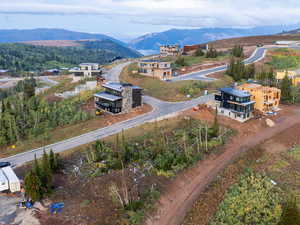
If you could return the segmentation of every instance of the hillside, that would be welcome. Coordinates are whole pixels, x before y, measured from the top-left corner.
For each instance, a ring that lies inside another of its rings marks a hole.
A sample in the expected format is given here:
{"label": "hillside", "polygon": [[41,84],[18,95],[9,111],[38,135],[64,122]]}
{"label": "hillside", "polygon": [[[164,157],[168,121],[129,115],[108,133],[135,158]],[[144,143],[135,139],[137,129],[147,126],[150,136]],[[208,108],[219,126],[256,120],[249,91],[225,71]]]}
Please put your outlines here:
{"label": "hillside", "polygon": [[39,70],[76,66],[83,62],[91,62],[103,64],[108,63],[118,58],[133,58],[141,56],[137,52],[114,42],[110,40],[100,40],[98,41],[85,41],[75,42],[79,46],[67,47],[54,47],[34,45],[26,43],[16,43],[0,44],[0,69],[6,69],[17,72],[18,71],[41,71]]}
{"label": "hillside", "polygon": [[275,34],[280,33],[285,30],[295,29],[298,25],[286,27],[287,26],[279,26],[259,27],[248,29],[221,28],[214,28],[192,29],[172,29],[164,32],[148,34],[138,38],[130,42],[129,45],[134,48],[140,50],[158,50],[160,45],[165,44],[180,44],[181,46],[186,45],[190,45],[204,43],[212,41],[230,38],[237,37],[264,35]]}
{"label": "hillside", "polygon": [[100,34],[94,34],[79,32],[71,31],[63,29],[52,29],[38,28],[40,29],[24,30],[13,29],[11,30],[0,30],[0,43],[6,43],[25,42],[30,41],[53,40],[71,40],[94,39],[98,39],[96,40],[106,39],[111,40],[119,44],[126,45],[126,44],[118,40],[106,35]]}

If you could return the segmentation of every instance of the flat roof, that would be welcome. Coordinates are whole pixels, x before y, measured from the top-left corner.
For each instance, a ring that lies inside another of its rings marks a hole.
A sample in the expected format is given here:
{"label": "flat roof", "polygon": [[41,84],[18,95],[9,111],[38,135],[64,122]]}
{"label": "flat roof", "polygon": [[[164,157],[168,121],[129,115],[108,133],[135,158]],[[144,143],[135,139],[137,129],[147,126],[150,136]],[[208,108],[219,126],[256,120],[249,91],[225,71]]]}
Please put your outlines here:
{"label": "flat roof", "polygon": [[257,88],[262,87],[262,85],[255,83],[246,83],[241,85],[238,87],[247,88]]}
{"label": "flat roof", "polygon": [[81,63],[80,66],[97,66],[100,64],[96,63]]}
{"label": "flat roof", "polygon": [[96,97],[98,97],[106,100],[113,101],[117,101],[122,99],[122,97],[113,95],[106,92],[100,92],[93,95]]}
{"label": "flat roof", "polygon": [[223,87],[225,88],[221,88],[220,91],[229,94],[239,97],[249,97],[252,95],[249,92],[240,90],[230,87]]}
{"label": "flat roof", "polygon": [[1,168],[2,172],[3,172],[7,179],[10,183],[15,182],[20,182],[19,178],[18,178],[13,170],[10,166],[6,167]]}
{"label": "flat roof", "polygon": [[5,185],[8,181],[2,170],[0,168],[0,184],[5,183]]}
{"label": "flat roof", "polygon": [[103,87],[118,91],[119,91],[119,92],[123,90],[123,87],[128,86],[129,86],[133,89],[143,89],[137,86],[131,85],[133,84],[123,83],[109,82],[107,83],[102,84]]}
{"label": "flat roof", "polygon": [[147,60],[141,60],[141,62],[150,63],[170,63],[170,62],[159,60],[149,59]]}

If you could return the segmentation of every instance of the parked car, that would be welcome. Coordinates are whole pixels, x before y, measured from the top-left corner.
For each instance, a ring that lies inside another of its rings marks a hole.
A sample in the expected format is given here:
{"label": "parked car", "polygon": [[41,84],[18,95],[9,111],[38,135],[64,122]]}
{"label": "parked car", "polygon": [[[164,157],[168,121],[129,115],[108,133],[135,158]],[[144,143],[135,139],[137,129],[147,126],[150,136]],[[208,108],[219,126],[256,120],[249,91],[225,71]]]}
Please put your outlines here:
{"label": "parked car", "polygon": [[0,162],[0,168],[2,168],[6,167],[11,166],[11,163],[7,162]]}

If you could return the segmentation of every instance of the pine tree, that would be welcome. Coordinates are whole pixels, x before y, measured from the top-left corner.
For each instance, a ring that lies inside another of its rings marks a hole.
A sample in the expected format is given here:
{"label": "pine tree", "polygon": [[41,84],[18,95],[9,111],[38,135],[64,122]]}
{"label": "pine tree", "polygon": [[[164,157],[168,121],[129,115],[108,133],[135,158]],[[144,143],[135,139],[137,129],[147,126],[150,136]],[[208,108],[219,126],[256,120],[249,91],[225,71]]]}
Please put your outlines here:
{"label": "pine tree", "polygon": [[219,133],[219,129],[218,116],[218,111],[216,107],[215,112],[214,122],[212,126],[212,128],[211,126],[212,132],[214,137],[218,137]]}
{"label": "pine tree", "polygon": [[49,156],[49,165],[51,169],[52,172],[56,172],[58,168],[58,164],[56,156],[51,148]]}
{"label": "pine tree", "polygon": [[30,171],[25,177],[24,182],[24,186],[26,194],[30,197],[33,202],[37,201],[41,199],[43,195],[41,181],[39,177],[34,171]]}
{"label": "pine tree", "polygon": [[204,51],[200,48],[198,48],[195,53],[196,58],[197,57],[200,57],[205,55]]}
{"label": "pine tree", "polygon": [[281,82],[280,86],[281,92],[281,98],[283,102],[291,103],[290,102],[292,101],[292,82],[288,77],[287,75],[286,75]]}
{"label": "pine tree", "polygon": [[42,173],[41,177],[42,185],[44,188],[46,193],[50,191],[51,190],[52,182],[52,172],[50,166],[48,155],[44,150],[43,156],[42,159],[42,163],[41,167],[42,169]]}

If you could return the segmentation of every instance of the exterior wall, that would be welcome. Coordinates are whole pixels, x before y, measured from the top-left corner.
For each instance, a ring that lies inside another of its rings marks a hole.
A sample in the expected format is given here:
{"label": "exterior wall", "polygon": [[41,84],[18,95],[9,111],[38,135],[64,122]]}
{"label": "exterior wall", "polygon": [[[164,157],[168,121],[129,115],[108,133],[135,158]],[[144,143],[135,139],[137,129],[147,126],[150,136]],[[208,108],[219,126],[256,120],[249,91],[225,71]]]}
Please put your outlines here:
{"label": "exterior wall", "polygon": [[241,116],[239,116],[239,114],[232,111],[228,109],[220,107],[217,108],[218,115],[220,115],[228,117],[242,123],[247,121],[253,117],[253,112],[249,113],[249,117],[244,118]]}
{"label": "exterior wall", "polygon": [[131,87],[123,87],[122,96],[123,97],[122,102],[122,113],[127,113],[131,111],[132,109],[133,101],[132,96],[133,92]]}
{"label": "exterior wall", "polygon": [[162,80],[166,79],[170,79],[172,78],[172,74],[171,63],[169,62],[141,62],[138,64],[139,68],[139,73],[143,75],[151,76]]}
{"label": "exterior wall", "polygon": [[177,45],[168,45],[164,46],[160,46],[160,54],[164,56],[178,56],[180,53],[180,47]]}
{"label": "exterior wall", "polygon": [[251,100],[256,102],[254,106],[255,108],[256,109],[264,113],[266,113],[278,109],[280,101],[281,95],[281,90],[277,88],[269,87],[258,85],[249,84],[246,84],[239,86],[238,89],[250,92],[251,94]]}

